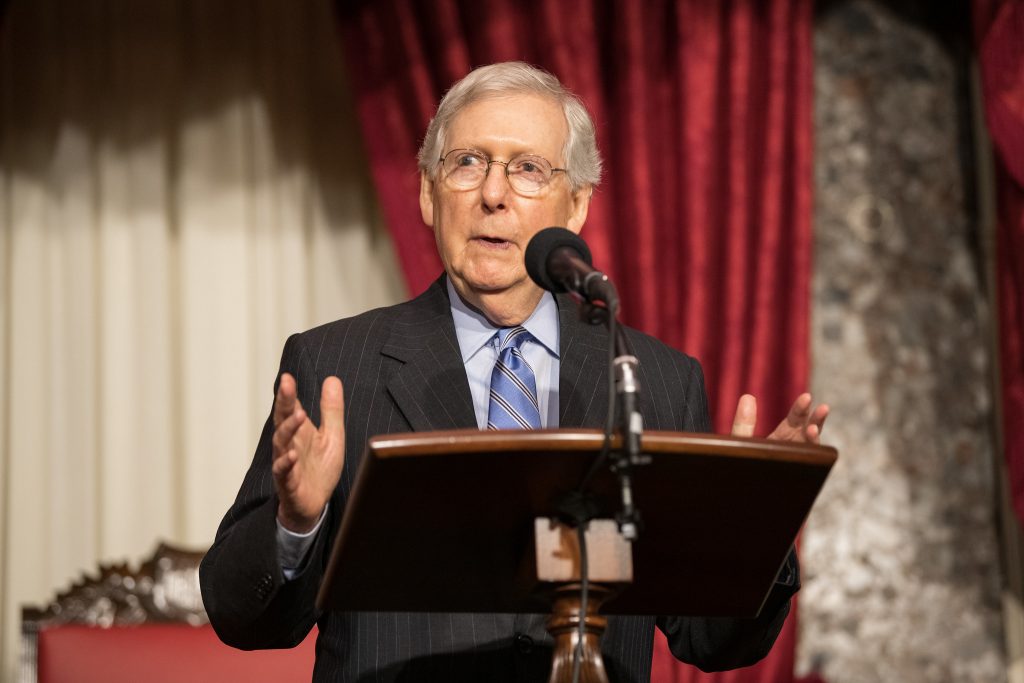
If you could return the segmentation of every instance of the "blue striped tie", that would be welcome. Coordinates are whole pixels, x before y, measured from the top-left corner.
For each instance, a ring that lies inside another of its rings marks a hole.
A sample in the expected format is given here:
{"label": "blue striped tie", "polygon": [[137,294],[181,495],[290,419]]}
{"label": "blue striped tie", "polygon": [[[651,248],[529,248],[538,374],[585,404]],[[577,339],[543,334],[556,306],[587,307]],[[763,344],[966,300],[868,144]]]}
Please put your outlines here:
{"label": "blue striped tie", "polygon": [[541,427],[541,423],[534,372],[521,353],[520,345],[533,337],[522,326],[500,330],[498,334],[499,346],[499,355],[491,377],[488,429],[536,429]]}

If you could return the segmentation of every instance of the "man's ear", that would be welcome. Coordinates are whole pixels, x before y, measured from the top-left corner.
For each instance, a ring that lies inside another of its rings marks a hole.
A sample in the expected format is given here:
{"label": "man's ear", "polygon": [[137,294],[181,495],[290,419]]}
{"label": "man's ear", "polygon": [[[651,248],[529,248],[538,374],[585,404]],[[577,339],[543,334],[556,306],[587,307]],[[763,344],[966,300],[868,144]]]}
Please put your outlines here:
{"label": "man's ear", "polygon": [[421,182],[419,199],[421,211],[422,219],[425,224],[431,228],[434,224],[433,207],[434,203],[433,194],[435,181],[431,179],[426,171],[421,171]]}
{"label": "man's ear", "polygon": [[572,193],[571,198],[570,213],[566,228],[578,235],[586,221],[593,192],[593,185],[585,185]]}

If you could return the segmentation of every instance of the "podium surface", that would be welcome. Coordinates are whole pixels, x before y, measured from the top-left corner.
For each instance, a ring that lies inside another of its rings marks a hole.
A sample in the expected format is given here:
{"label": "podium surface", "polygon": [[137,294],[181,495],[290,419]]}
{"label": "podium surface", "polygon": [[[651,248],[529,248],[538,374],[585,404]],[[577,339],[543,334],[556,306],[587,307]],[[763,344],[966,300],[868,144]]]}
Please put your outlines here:
{"label": "podium surface", "polygon": [[[551,602],[534,576],[534,519],[555,516],[560,497],[574,490],[602,447],[601,430],[545,430],[508,432],[460,430],[387,435],[371,438],[347,505],[318,600],[320,608],[344,611],[549,612]],[[645,525],[633,547],[633,581],[605,604],[604,614],[756,616],[837,455],[831,447],[704,434],[646,431],[641,446],[651,463],[633,468],[633,493]],[[611,471],[601,471],[590,483],[602,517],[614,517],[619,505],[617,482]]]}

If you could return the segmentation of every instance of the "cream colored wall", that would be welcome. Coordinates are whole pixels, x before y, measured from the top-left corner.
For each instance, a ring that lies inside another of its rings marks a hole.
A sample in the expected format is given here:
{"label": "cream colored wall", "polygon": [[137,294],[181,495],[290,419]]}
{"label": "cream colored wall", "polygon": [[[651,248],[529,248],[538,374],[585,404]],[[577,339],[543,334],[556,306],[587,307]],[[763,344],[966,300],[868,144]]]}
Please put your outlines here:
{"label": "cream colored wall", "polygon": [[273,0],[222,2],[12,0],[0,26],[0,174],[0,388],[0,548],[4,679],[13,674],[21,605],[46,602],[77,575],[103,561],[142,558],[161,539],[196,547],[206,547],[240,482],[269,409],[280,350],[288,333],[403,298],[405,293],[372,193],[341,61],[342,52],[329,0],[301,3]]}

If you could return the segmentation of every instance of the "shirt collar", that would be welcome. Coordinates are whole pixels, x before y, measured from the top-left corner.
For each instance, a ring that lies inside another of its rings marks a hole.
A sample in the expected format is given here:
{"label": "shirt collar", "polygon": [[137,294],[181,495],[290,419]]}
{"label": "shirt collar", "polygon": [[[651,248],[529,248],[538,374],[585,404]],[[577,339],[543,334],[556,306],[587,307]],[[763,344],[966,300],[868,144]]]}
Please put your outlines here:
{"label": "shirt collar", "polygon": [[[468,305],[457,293],[450,279],[445,277],[454,324],[464,364],[489,343],[499,329],[487,320],[485,316]],[[554,357],[558,358],[559,321],[557,304],[550,292],[545,291],[539,303],[528,319],[522,324],[535,340],[545,347]]]}

